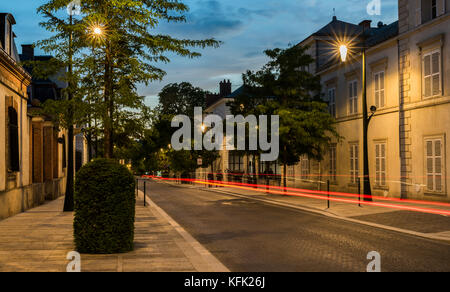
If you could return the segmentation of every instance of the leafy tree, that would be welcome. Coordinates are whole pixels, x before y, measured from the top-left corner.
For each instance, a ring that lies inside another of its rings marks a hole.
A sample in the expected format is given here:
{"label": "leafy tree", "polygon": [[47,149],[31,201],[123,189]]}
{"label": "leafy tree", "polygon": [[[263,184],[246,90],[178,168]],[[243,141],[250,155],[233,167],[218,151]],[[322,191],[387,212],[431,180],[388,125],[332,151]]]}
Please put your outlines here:
{"label": "leafy tree", "polygon": [[186,19],[184,14],[188,11],[188,7],[179,1],[163,0],[154,1],[146,0],[84,0],[82,4],[86,24],[91,24],[102,27],[105,33],[102,39],[102,64],[104,68],[100,73],[104,88],[103,97],[104,109],[103,120],[105,143],[105,157],[113,157],[114,132],[116,113],[125,107],[130,108],[141,109],[143,99],[136,94],[136,84],[143,84],[147,85],[153,80],[161,80],[166,73],[153,65],[157,62],[166,63],[170,61],[166,54],[171,53],[190,58],[199,57],[200,53],[190,50],[194,48],[217,47],[220,43],[213,39],[199,40],[177,39],[167,35],[157,34],[154,30],[161,21],[174,22],[184,22]]}
{"label": "leafy tree", "polygon": [[[179,39],[156,33],[155,29],[161,21],[174,22],[184,22],[188,7],[179,1],[165,0],[154,1],[150,0],[82,0],[81,5],[81,15],[76,17],[66,16],[67,7],[72,0],[48,0],[36,10],[46,19],[39,24],[54,35],[37,43],[46,52],[54,54],[59,66],[69,69],[60,78],[69,84],[65,91],[66,99],[52,103],[47,108],[61,124],[68,128],[68,174],[65,205],[64,210],[69,211],[73,210],[73,125],[86,122],[88,137],[93,134],[97,136],[99,127],[103,127],[104,157],[113,158],[114,143],[123,140],[121,136],[129,125],[130,118],[134,113],[135,120],[142,120],[141,113],[145,113],[144,97],[137,95],[137,84],[147,84],[155,80],[161,80],[166,73],[153,65],[158,62],[166,63],[170,61],[166,54],[171,53],[190,58],[202,56],[192,48],[218,47],[220,43],[213,39],[199,40]],[[114,130],[119,131],[119,137],[115,140]],[[93,116],[99,119],[91,124]],[[100,141],[96,136],[96,142]]]}
{"label": "leafy tree", "polygon": [[326,148],[333,136],[340,138],[334,126],[334,119],[326,110],[328,105],[321,99],[321,86],[319,78],[305,70],[314,62],[313,58],[306,53],[306,47],[294,46],[286,49],[276,49],[264,51],[271,60],[260,70],[255,72],[249,71],[243,75],[244,84],[247,89],[230,104],[233,113],[247,115],[251,114],[280,115],[280,152],[279,161],[283,164],[284,174],[284,184],[286,188],[286,180],[287,166],[297,164],[303,154],[312,159],[322,160]]}
{"label": "leafy tree", "polygon": [[196,87],[186,81],[181,83],[176,83],[170,84],[164,87],[159,94],[159,103],[161,114],[166,115],[173,116],[182,114],[188,116],[193,119],[194,115],[194,108],[197,107],[205,108],[206,104],[206,100],[205,98],[206,92],[200,88]]}

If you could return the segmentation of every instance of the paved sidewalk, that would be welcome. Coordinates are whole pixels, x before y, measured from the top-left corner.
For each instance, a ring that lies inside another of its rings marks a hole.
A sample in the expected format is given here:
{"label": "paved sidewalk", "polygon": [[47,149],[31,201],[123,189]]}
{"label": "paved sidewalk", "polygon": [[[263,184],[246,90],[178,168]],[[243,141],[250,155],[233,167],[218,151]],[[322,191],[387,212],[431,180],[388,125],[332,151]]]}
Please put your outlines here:
{"label": "paved sidewalk", "polygon": [[[253,190],[229,187],[209,187],[203,184],[188,185],[165,181],[160,181],[162,182],[182,187],[194,188],[240,196],[263,201],[289,207],[304,209],[330,216],[363,223],[370,225],[398,231],[435,239],[450,241],[450,217],[448,216],[395,209],[386,207],[367,205],[358,206],[358,204],[347,203],[331,201],[329,209],[326,200],[302,197],[273,194],[267,194],[264,188]],[[374,200],[375,202],[402,206],[426,208],[450,211],[450,206],[446,206],[428,205],[424,203],[416,204],[379,200]]]}
{"label": "paved sidewalk", "polygon": [[[167,218],[158,212],[157,206],[144,207],[142,195],[137,202],[136,211],[135,234],[135,250],[131,253],[111,255],[81,255],[81,272],[90,272],[195,272],[226,271],[226,268],[212,258],[206,250],[202,252],[201,248],[186,240]],[[74,250],[73,239],[73,213],[62,213],[63,197],[54,201],[7,219],[0,221],[0,272],[65,272],[69,260],[65,259],[69,252]]]}

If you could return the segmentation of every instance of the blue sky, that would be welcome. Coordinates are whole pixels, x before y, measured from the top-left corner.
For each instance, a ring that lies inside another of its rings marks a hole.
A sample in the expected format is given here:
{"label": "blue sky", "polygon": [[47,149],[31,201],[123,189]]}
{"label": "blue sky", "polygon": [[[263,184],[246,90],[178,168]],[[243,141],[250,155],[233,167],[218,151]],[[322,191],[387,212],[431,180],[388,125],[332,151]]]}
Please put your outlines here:
{"label": "blue sky", "polygon": [[[382,7],[381,14],[372,16],[367,14],[366,7],[372,0],[221,0],[184,0],[190,8],[187,18],[188,22],[183,24],[161,24],[158,30],[176,37],[198,39],[213,37],[224,42],[220,48],[202,50],[203,57],[196,59],[187,59],[174,56],[170,64],[159,64],[168,73],[163,82],[154,82],[149,87],[139,86],[139,93],[147,97],[147,103],[154,106],[157,102],[157,94],[163,86],[169,83],[187,81],[206,90],[217,91],[219,81],[226,78],[232,81],[234,89],[242,84],[241,74],[249,69],[253,70],[261,67],[266,61],[263,51],[268,48],[283,47],[299,42],[331,21],[334,7],[338,19],[350,22],[357,23],[365,19],[371,19],[375,24],[379,21],[390,23],[397,20],[397,0],[381,0]],[[13,14],[17,22],[14,29],[17,36],[16,41],[19,51],[21,44],[31,43],[49,36],[48,32],[39,27],[41,17],[36,14],[36,8],[46,0],[28,0],[6,1],[2,0],[0,7],[0,12],[8,12]]]}

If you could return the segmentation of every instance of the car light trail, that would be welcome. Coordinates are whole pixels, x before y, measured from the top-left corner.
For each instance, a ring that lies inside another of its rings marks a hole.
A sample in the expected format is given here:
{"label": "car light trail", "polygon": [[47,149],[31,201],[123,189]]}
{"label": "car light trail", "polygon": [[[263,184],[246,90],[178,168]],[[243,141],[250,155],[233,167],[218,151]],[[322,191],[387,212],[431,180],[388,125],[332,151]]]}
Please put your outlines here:
{"label": "car light trail", "polygon": [[[309,198],[354,204],[358,204],[404,210],[441,215],[450,216],[450,211],[444,210],[419,207],[408,206],[378,202],[369,202],[352,199],[344,198],[331,197],[331,195],[349,197],[358,196],[357,194],[353,194],[330,192],[330,197],[328,197],[328,192],[297,189],[263,185],[259,185],[231,182],[225,182],[209,181],[193,179],[164,178],[153,176],[145,176],[147,177],[160,180],[171,181],[180,181],[196,183],[200,184],[234,188],[238,189],[255,191],[264,193],[268,193],[280,195]],[[447,206],[450,204],[409,200],[405,200],[390,198],[376,197],[381,199],[405,203],[415,203],[428,204],[433,203],[442,206]],[[272,189],[279,189],[278,191]]]}

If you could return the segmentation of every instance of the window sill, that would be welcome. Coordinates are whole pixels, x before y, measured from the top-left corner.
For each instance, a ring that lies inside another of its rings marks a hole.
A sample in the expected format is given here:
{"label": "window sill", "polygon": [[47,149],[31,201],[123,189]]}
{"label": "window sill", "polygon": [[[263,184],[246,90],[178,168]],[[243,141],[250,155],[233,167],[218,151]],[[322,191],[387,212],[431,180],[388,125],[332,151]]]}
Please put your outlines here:
{"label": "window sill", "polygon": [[445,193],[439,192],[435,192],[428,191],[424,192],[425,197],[426,196],[435,197],[447,197],[447,194]]}
{"label": "window sill", "polygon": [[375,190],[378,190],[389,191],[389,187],[388,186],[384,186],[376,185],[372,188]]}

